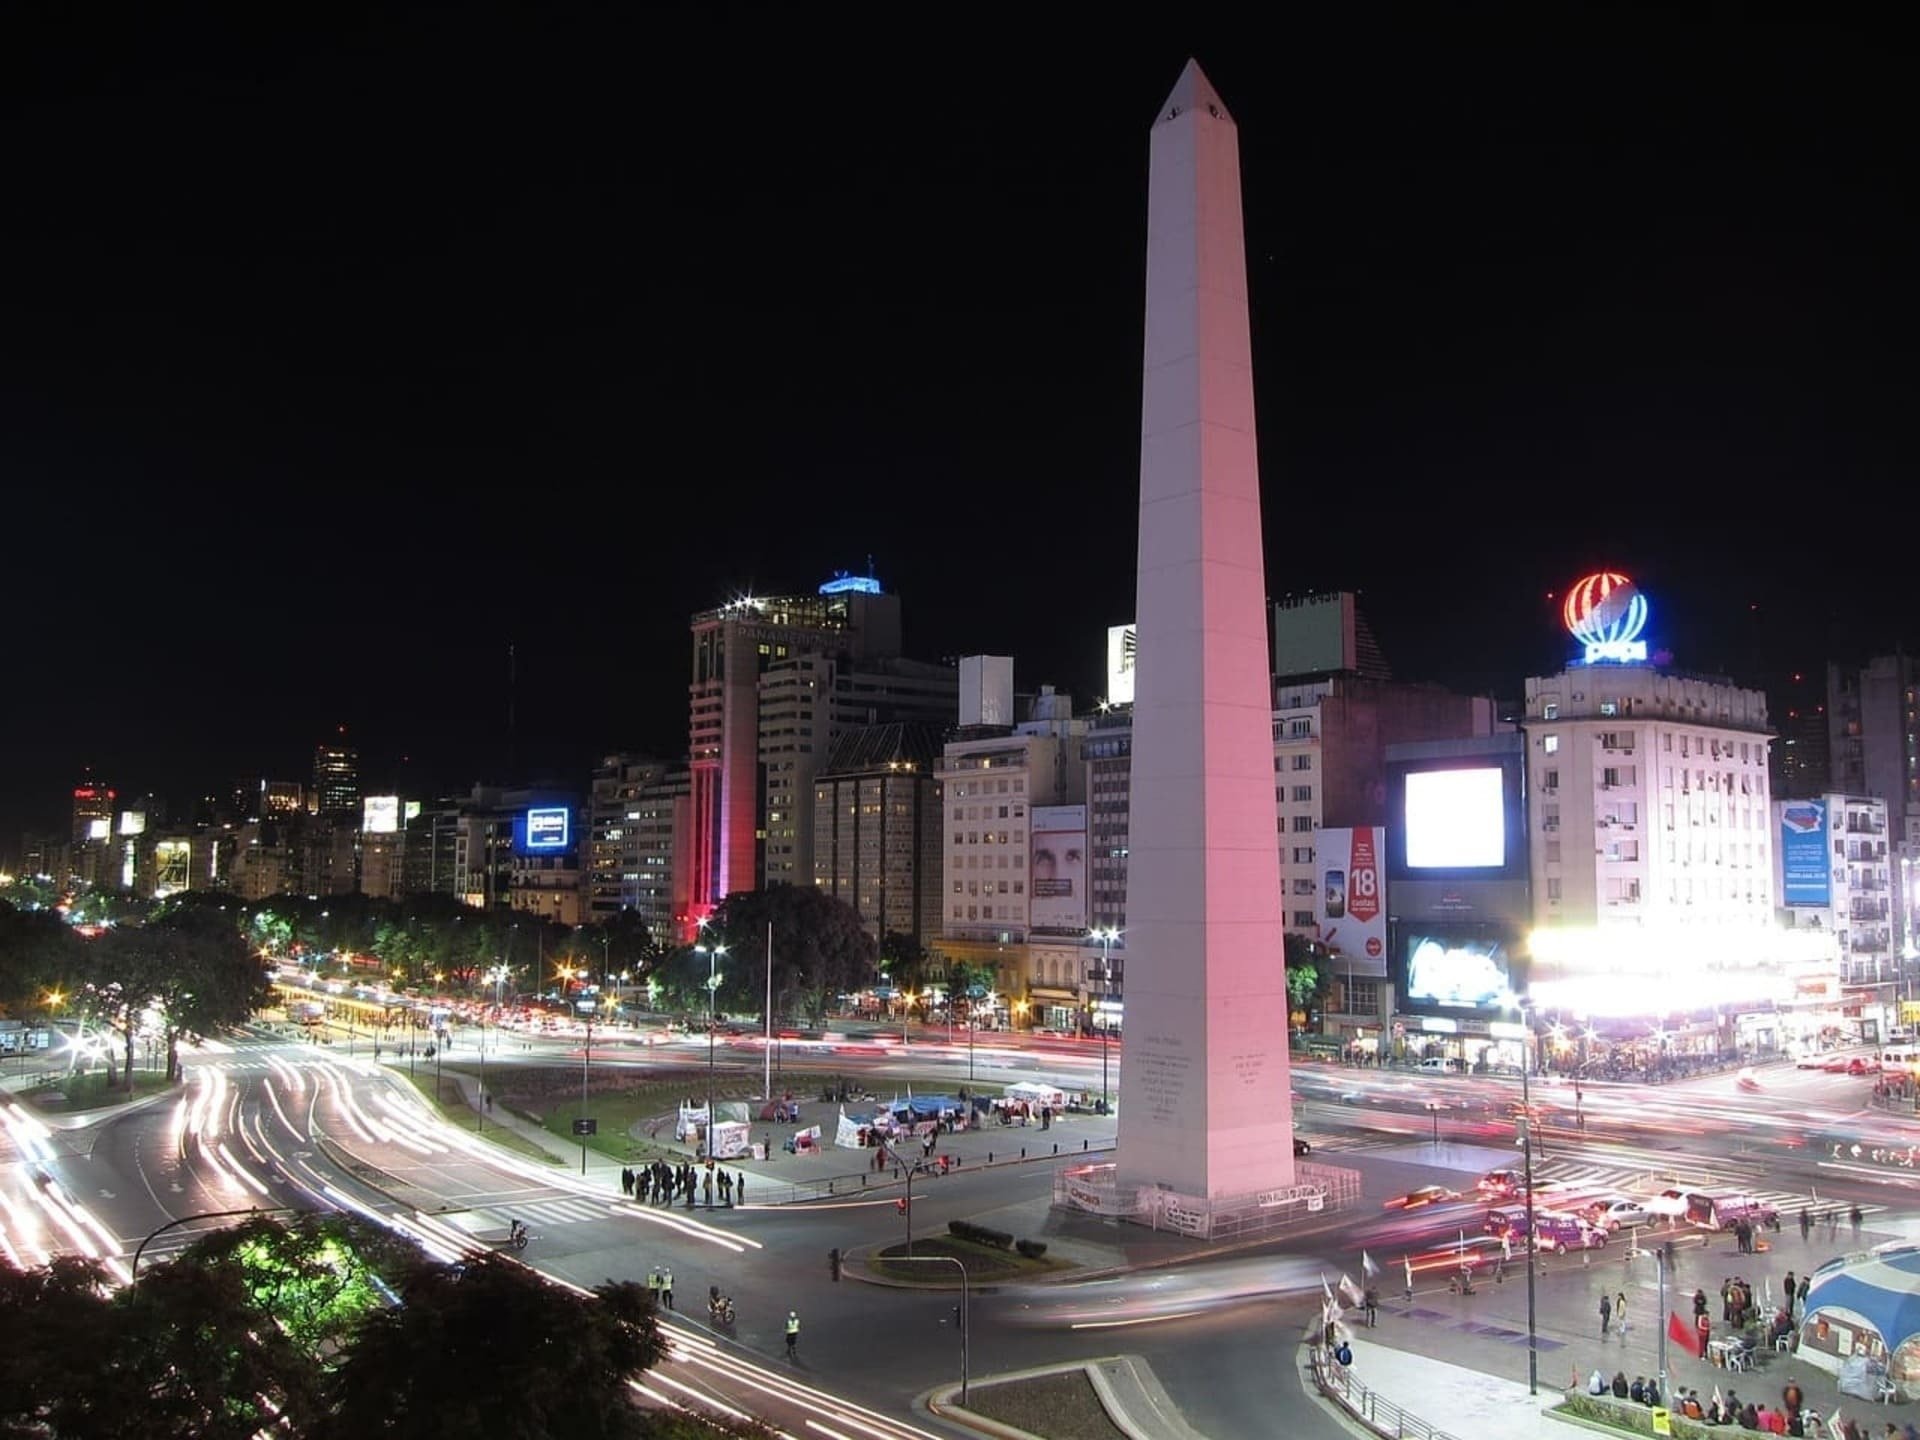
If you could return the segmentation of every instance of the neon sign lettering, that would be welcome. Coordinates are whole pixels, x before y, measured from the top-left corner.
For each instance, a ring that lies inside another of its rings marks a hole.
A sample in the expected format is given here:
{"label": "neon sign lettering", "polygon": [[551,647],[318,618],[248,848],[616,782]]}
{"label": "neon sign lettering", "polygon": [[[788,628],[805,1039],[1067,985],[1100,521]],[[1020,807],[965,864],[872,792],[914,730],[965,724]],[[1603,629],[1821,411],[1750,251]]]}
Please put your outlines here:
{"label": "neon sign lettering", "polygon": [[1568,592],[1563,605],[1563,619],[1568,632],[1585,646],[1585,663],[1645,663],[1649,651],[1641,638],[1650,614],[1648,602],[1627,575],[1603,570],[1580,579]]}

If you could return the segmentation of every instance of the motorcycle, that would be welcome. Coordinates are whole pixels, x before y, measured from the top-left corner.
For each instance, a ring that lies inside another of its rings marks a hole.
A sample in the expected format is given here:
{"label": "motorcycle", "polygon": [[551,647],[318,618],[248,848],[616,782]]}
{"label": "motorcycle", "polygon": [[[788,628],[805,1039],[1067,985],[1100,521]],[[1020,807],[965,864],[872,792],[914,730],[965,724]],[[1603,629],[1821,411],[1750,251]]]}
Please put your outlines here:
{"label": "motorcycle", "polygon": [[715,1294],[710,1296],[709,1305],[710,1321],[717,1326],[730,1328],[735,1322],[735,1308],[731,1297]]}

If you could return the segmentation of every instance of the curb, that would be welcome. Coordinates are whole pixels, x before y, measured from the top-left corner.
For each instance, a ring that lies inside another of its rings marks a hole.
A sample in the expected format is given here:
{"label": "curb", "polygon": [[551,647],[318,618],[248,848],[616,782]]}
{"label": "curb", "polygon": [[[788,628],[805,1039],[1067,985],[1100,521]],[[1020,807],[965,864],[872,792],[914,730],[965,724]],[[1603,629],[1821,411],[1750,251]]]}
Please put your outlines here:
{"label": "curb", "polygon": [[[1099,1404],[1113,1424],[1131,1440],[1206,1440],[1187,1424],[1144,1362],[1129,1354],[1035,1367],[996,1374],[983,1381],[969,1381],[970,1388],[995,1385],[1077,1372],[1085,1374]],[[949,1382],[924,1394],[922,1402],[930,1413],[957,1426],[997,1440],[1044,1440],[1046,1438],[961,1406],[954,1400],[962,1387]],[[1155,1411],[1151,1425],[1144,1424],[1125,1408],[1107,1371],[1109,1367],[1125,1369]]]}

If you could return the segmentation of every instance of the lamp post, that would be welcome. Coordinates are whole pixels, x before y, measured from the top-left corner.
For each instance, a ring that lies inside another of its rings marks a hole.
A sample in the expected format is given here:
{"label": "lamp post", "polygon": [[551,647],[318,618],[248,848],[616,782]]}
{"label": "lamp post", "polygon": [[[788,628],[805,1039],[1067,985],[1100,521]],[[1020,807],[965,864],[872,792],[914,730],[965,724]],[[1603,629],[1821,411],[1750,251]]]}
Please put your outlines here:
{"label": "lamp post", "polygon": [[718,958],[727,952],[727,945],[719,943],[709,945],[702,943],[693,947],[697,953],[707,953],[709,960],[709,974],[707,985],[709,1000],[709,1057],[706,1117],[706,1131],[703,1144],[708,1160],[713,1159],[713,1135],[715,1116],[714,1101],[715,1031],[716,1026],[717,964]]}
{"label": "lamp post", "polygon": [[[583,1055],[583,1060],[580,1116],[585,1119],[588,1096],[588,1080],[591,1052],[593,1016],[590,1011],[586,1021],[586,1043]],[[587,1173],[587,1136],[583,1125],[581,1139],[581,1172],[583,1176]]]}
{"label": "lamp post", "polygon": [[959,1322],[961,1345],[961,1384],[960,1395],[962,1408],[966,1408],[968,1395],[970,1308],[970,1293],[968,1276],[964,1262],[954,1256],[938,1256],[916,1257],[910,1255],[905,1257],[893,1257],[897,1263],[902,1260],[913,1263],[953,1263],[959,1268],[961,1276],[962,1300]]}
{"label": "lamp post", "polygon": [[1507,1005],[1519,1012],[1526,1035],[1522,1041],[1522,1115],[1520,1121],[1520,1133],[1523,1150],[1523,1176],[1526,1189],[1525,1210],[1527,1233],[1528,1374],[1530,1395],[1537,1395],[1538,1373],[1535,1257],[1538,1249],[1533,1199],[1532,1146],[1533,1117],[1531,1112],[1529,1079],[1532,1059],[1530,1041],[1532,1032],[1528,1003],[1523,997],[1509,996]]}
{"label": "lamp post", "polygon": [[1091,932],[1102,944],[1101,1003],[1096,1012],[1101,1039],[1102,1071],[1102,1114],[1109,1108],[1108,1018],[1106,1007],[1111,985],[1110,950],[1112,944],[1123,933],[1115,927],[1102,927]]}

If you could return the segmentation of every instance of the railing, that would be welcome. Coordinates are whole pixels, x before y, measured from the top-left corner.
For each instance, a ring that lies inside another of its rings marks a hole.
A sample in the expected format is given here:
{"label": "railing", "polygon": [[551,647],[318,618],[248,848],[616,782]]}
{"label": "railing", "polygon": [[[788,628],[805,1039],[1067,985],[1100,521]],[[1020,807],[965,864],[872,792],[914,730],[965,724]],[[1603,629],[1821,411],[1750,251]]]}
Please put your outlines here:
{"label": "railing", "polygon": [[[744,1202],[755,1205],[801,1204],[859,1194],[863,1190],[881,1189],[903,1184],[903,1166],[890,1163],[885,1169],[862,1171],[784,1185],[760,1175],[755,1175]],[[1111,1141],[1095,1149],[1084,1141],[1082,1149],[1062,1148],[1060,1141],[1043,1146],[1032,1138],[990,1151],[987,1158],[963,1159],[953,1154],[950,1165],[943,1170],[936,1155],[931,1165],[916,1157],[915,1179],[920,1179],[1040,1161],[1075,1161],[1112,1151]]]}
{"label": "railing", "polygon": [[1341,1365],[1319,1342],[1318,1325],[1310,1325],[1308,1347],[1310,1371],[1316,1388],[1376,1434],[1394,1440],[1455,1440],[1451,1433],[1440,1430],[1375,1393],[1354,1376],[1350,1367]]}

